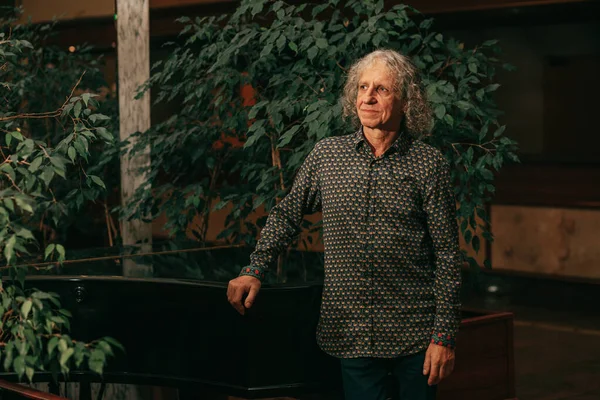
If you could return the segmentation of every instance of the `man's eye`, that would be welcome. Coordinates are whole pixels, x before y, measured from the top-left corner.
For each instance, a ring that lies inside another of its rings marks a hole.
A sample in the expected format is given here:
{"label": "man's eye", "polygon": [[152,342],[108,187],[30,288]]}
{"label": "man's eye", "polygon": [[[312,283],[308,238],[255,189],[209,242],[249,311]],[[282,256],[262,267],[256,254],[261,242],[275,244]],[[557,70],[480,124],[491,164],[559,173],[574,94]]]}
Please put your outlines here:
{"label": "man's eye", "polygon": [[380,87],[379,86],[378,91],[382,92],[386,92],[388,91],[387,88],[383,87]]}

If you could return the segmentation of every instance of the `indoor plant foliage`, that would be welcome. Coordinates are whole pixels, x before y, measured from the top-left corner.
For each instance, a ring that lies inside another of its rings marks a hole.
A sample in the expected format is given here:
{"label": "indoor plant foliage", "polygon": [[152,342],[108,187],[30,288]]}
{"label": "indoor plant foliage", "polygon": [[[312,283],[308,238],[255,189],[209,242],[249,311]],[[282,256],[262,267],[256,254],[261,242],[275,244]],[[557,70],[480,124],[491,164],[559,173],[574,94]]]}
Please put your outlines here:
{"label": "indoor plant foliage", "polygon": [[[154,74],[145,87],[158,91],[158,102],[171,101],[179,107],[175,115],[140,137],[143,143],[152,145],[153,163],[150,173],[156,193],[138,191],[141,208],[128,210],[130,216],[166,212],[174,217],[168,221],[173,232],[183,232],[195,214],[205,217],[210,212],[209,201],[219,198],[216,208],[232,205],[222,237],[252,245],[256,236],[256,228],[244,218],[262,205],[267,212],[287,192],[299,167],[316,142],[328,136],[348,134],[357,127],[343,117],[340,96],[348,68],[359,57],[377,48],[392,48],[410,56],[423,73],[423,82],[435,120],[430,133],[421,139],[440,149],[453,166],[460,229],[468,245],[479,252],[482,237],[492,241],[485,207],[494,192],[493,175],[507,161],[517,161],[516,143],[505,136],[493,95],[499,86],[494,80],[496,69],[504,66],[494,56],[499,50],[495,41],[486,42],[474,48],[465,48],[463,44],[431,29],[433,22],[407,6],[398,5],[386,10],[383,1],[329,0],[319,4],[290,5],[282,1],[243,0],[232,15],[191,20],[184,17],[180,44],[174,44],[171,56],[154,66]],[[249,87],[254,90],[252,99],[241,96],[241,89]],[[477,261],[465,254],[465,258],[475,268]],[[165,186],[160,176],[170,178]]]}
{"label": "indoor plant foliage", "polygon": [[[72,208],[67,203],[70,194],[63,194],[66,183],[88,193],[88,198],[97,198],[104,189],[104,184],[100,177],[87,172],[90,147],[101,140],[113,147],[113,138],[105,125],[108,117],[98,112],[98,103],[91,92],[74,96],[78,82],[73,80],[71,87],[57,104],[48,104],[41,110],[33,113],[29,107],[23,112],[25,90],[33,78],[22,74],[24,65],[38,54],[31,42],[25,39],[31,33],[22,26],[7,25],[3,20],[3,31],[0,36],[0,85],[2,92],[0,115],[0,246],[3,261],[1,269],[4,280],[0,282],[0,361],[5,371],[13,371],[22,379],[25,375],[30,381],[37,371],[50,371],[54,374],[67,373],[73,369],[89,369],[102,374],[108,358],[120,344],[109,338],[103,338],[87,344],[74,340],[69,335],[69,311],[62,309],[57,295],[26,287],[27,264],[18,265],[28,258],[52,260],[57,265],[65,259],[65,248],[55,240],[44,247],[44,236],[40,221],[57,229]],[[51,124],[62,127],[54,132],[42,131]]]}
{"label": "indoor plant foliage", "polygon": [[[68,243],[71,249],[75,246],[104,246],[98,239],[113,238],[114,233],[97,235],[100,229],[107,233],[105,211],[107,207],[107,198],[118,185],[118,151],[111,137],[115,137],[116,119],[116,97],[105,80],[101,70],[101,58],[88,46],[77,46],[73,52],[46,43],[54,34],[54,23],[40,24],[19,24],[17,18],[23,11],[17,8],[16,16],[2,21],[2,31],[13,39],[26,41],[33,44],[35,48],[24,48],[4,62],[12,68],[1,72],[5,81],[9,81],[11,89],[2,91],[2,111],[20,114],[32,114],[54,110],[59,107],[74,89],[73,96],[86,92],[99,93],[94,99],[99,101],[94,104],[95,113],[111,117],[110,129],[98,131],[106,140],[89,142],[85,136],[75,142],[85,162],[88,175],[100,176],[109,190],[105,191],[96,185],[89,187],[80,185],[80,169],[74,168],[65,170],[65,178],[54,182],[53,201],[38,209],[43,212],[36,216],[40,225],[39,240],[45,245],[53,241]],[[43,141],[49,146],[56,147],[65,136],[66,130],[62,118],[30,118],[23,120],[19,127],[22,133],[31,139]],[[105,141],[109,141],[112,145],[106,146]],[[94,236],[90,235],[89,231],[94,231]],[[89,243],[83,243],[84,237]],[[60,217],[60,225],[56,222]],[[90,243],[95,238],[96,242]]]}

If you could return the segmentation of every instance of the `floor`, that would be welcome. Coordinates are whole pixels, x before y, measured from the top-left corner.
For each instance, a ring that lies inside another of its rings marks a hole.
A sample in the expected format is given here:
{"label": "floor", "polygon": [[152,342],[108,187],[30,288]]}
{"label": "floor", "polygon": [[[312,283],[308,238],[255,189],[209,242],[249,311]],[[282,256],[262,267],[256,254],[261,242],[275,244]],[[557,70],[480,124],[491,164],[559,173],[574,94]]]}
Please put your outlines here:
{"label": "floor", "polygon": [[500,279],[495,278],[491,284],[492,290],[468,301],[472,305],[494,310],[511,311],[515,314],[514,335],[515,370],[516,393],[519,400],[600,400],[600,313],[597,309],[600,305],[600,285],[592,284],[545,282],[537,280],[528,282],[527,278],[511,277]]}

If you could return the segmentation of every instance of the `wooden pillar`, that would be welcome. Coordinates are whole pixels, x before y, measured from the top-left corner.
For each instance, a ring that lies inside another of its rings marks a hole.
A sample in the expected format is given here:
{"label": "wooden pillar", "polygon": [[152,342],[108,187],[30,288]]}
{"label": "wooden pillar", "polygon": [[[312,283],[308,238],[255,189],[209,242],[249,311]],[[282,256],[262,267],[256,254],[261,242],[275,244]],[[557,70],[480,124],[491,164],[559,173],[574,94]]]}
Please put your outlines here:
{"label": "wooden pillar", "polygon": [[[149,0],[116,0],[117,19],[118,67],[118,84],[120,123],[120,136],[121,140],[129,139],[130,135],[136,132],[145,132],[150,126],[150,97],[148,92],[140,99],[135,99],[136,89],[142,84],[149,79],[150,71],[149,24]],[[137,172],[137,168],[150,165],[150,152],[148,148],[144,153],[138,153],[135,158],[128,155],[121,156],[121,204],[129,204],[131,196],[137,188],[145,182],[145,176]],[[151,250],[152,233],[151,224],[136,221],[122,221],[121,230],[124,246],[136,245],[135,252],[147,252]],[[123,276],[143,277],[152,275],[152,265],[144,265],[135,259],[124,259],[123,270]],[[132,145],[136,143],[130,140]]]}

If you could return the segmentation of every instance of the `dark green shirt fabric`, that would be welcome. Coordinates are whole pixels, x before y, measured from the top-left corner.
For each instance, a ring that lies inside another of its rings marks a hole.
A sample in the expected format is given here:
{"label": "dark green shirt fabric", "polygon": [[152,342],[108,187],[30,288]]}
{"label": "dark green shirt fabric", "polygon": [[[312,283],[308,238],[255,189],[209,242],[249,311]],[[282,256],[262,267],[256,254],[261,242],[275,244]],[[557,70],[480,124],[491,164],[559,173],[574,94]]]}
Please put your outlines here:
{"label": "dark green shirt fabric", "polygon": [[382,157],[375,158],[360,129],[353,134],[323,139],[317,143],[300,168],[290,192],[270,213],[248,267],[243,268],[239,275],[255,276],[262,280],[268,269],[299,232],[303,215],[321,211],[323,220],[324,262],[324,284],[321,311],[317,334],[318,345],[329,355],[343,358],[364,357],[389,358],[421,352],[433,343],[453,348],[460,320],[461,263],[455,202],[448,163],[438,150],[403,132]]}

